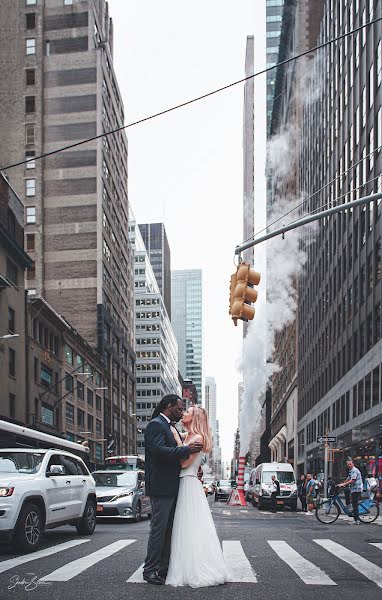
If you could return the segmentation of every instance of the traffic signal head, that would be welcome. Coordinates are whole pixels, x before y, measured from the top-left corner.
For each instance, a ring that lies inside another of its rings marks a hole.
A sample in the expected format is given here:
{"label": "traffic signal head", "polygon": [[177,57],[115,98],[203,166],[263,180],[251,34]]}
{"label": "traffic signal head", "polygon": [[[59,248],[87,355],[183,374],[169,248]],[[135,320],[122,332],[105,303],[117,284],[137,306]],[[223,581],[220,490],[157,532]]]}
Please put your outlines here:
{"label": "traffic signal head", "polygon": [[237,268],[236,273],[231,276],[230,291],[230,313],[235,325],[237,325],[237,320],[240,319],[245,321],[252,320],[256,311],[250,304],[256,302],[258,294],[257,290],[253,289],[253,285],[258,285],[261,275],[250,268],[250,264],[242,262]]}

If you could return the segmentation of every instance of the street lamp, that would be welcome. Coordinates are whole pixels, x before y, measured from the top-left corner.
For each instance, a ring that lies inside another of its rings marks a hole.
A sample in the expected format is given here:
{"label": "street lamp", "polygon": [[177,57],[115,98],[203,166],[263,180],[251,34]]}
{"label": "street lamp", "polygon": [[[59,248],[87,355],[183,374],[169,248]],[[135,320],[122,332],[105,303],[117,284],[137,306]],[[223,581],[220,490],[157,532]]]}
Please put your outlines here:
{"label": "street lamp", "polygon": [[2,336],[0,336],[0,340],[6,340],[16,338],[20,337],[19,336],[19,334],[6,334]]}

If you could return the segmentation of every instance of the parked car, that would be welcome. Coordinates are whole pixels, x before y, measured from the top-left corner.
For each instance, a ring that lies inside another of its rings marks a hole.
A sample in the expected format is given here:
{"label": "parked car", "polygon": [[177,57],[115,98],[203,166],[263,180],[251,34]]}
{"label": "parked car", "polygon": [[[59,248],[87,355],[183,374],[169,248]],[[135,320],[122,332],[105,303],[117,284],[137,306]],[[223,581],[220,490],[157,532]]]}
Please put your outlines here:
{"label": "parked car", "polygon": [[96,525],[96,505],[95,482],[84,462],[77,456],[65,451],[50,449],[10,449],[0,449],[0,540],[10,542],[20,551],[31,552],[38,548],[44,530],[67,524],[75,526],[80,535],[92,535]]}
{"label": "parked car", "polygon": [[247,497],[252,504],[260,509],[270,507],[271,497],[270,487],[272,475],[275,475],[280,484],[280,494],[277,498],[277,505],[282,506],[289,506],[293,512],[297,510],[297,487],[294,473],[292,465],[288,463],[274,463],[263,463],[251,471],[249,483],[249,487],[246,493]]}
{"label": "parked car", "polygon": [[96,483],[97,509],[97,518],[115,517],[125,519],[132,519],[137,522],[140,521],[142,516],[151,517],[151,506],[150,499],[145,493],[145,488],[144,471],[118,471],[105,469],[93,472],[93,476]]}
{"label": "parked car", "polygon": [[218,501],[223,499],[227,500],[229,497],[232,490],[231,480],[219,480],[221,481],[217,482],[215,493],[215,501]]}

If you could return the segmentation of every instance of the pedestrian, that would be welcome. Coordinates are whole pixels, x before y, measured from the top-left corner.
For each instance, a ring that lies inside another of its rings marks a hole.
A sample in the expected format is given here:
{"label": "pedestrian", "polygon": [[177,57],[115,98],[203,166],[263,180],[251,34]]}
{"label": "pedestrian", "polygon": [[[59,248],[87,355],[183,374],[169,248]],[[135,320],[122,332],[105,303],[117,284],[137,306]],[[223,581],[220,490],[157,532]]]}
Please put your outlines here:
{"label": "pedestrian", "polygon": [[270,485],[271,499],[271,511],[272,513],[276,513],[277,501],[277,496],[280,495],[280,484],[275,475],[272,475],[271,479],[272,481]]}
{"label": "pedestrian", "polygon": [[298,496],[300,500],[302,509],[301,507],[302,512],[306,512],[307,510],[306,495],[306,479],[305,474],[302,474],[298,483]]}
{"label": "pedestrian", "polygon": [[315,480],[309,472],[306,476],[306,498],[308,511],[305,514],[310,516],[314,514],[314,505],[316,494],[315,485],[316,487],[316,482]]}
{"label": "pedestrian", "polygon": [[378,490],[378,484],[377,480],[373,475],[372,473],[368,473],[366,480],[365,479],[367,491],[370,499],[373,501]]}
{"label": "pedestrian", "polygon": [[345,482],[339,485],[338,487],[343,488],[350,488],[352,506],[353,510],[353,514],[354,524],[360,524],[361,522],[359,518],[358,504],[363,490],[363,485],[361,473],[358,468],[355,467],[353,460],[347,460],[347,466],[349,473],[347,478]]}

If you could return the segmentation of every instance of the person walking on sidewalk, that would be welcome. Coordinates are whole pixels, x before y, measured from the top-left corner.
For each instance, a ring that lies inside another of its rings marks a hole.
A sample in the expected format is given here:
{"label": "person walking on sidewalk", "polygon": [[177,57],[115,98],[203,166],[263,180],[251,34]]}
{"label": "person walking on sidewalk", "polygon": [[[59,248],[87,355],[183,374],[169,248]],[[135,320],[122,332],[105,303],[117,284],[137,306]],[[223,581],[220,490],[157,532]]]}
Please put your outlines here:
{"label": "person walking on sidewalk", "polygon": [[280,484],[275,475],[272,475],[271,480],[272,478],[272,481],[270,485],[271,499],[271,511],[272,513],[276,513],[277,500],[277,496],[281,495],[280,494]]}
{"label": "person walking on sidewalk", "polygon": [[300,477],[300,481],[298,483],[298,496],[300,500],[302,509],[302,512],[306,512],[307,508],[306,497],[306,478],[304,474],[303,473]]}
{"label": "person walking on sidewalk", "polygon": [[340,488],[350,487],[353,514],[354,524],[361,524],[359,517],[358,505],[363,489],[363,483],[361,473],[358,468],[356,468],[352,460],[347,460],[347,466],[349,473],[347,478],[345,482],[337,486]]}
{"label": "person walking on sidewalk", "polygon": [[314,505],[316,494],[315,485],[316,487],[316,482],[315,480],[309,472],[306,476],[306,498],[308,510],[305,514],[310,516],[314,514]]}

